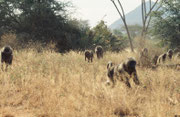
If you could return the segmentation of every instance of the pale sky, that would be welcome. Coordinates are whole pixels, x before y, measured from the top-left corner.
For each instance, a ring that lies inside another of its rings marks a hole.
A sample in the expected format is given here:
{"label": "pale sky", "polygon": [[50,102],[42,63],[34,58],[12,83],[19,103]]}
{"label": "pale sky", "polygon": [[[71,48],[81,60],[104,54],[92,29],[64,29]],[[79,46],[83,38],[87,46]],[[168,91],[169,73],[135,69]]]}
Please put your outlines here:
{"label": "pale sky", "polygon": [[[108,25],[109,25],[113,23],[115,21],[120,18],[120,17],[111,0],[70,0],[76,7],[77,8],[76,13],[73,17],[78,18],[76,19],[88,20],[90,25],[91,26],[95,26],[102,18],[106,23]],[[141,0],[119,0],[121,1],[124,8],[125,13],[127,13],[134,9],[139,5],[141,4]]]}

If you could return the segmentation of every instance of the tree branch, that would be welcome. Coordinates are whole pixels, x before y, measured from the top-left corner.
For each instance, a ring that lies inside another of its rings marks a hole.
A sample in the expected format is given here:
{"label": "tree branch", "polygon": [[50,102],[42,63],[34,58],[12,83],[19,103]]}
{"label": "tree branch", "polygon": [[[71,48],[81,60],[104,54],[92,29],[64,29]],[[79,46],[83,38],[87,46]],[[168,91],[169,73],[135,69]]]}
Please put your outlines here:
{"label": "tree branch", "polygon": [[146,19],[146,15],[147,13],[146,8],[146,4],[145,0],[143,0],[144,8],[145,19]]}
{"label": "tree branch", "polygon": [[145,32],[147,32],[148,28],[149,28],[150,22],[152,17],[150,15],[148,22],[146,26]]}
{"label": "tree branch", "polygon": [[150,9],[148,13],[147,12],[146,17],[148,17],[158,2],[160,0],[156,0],[156,1]]}
{"label": "tree branch", "polygon": [[145,0],[141,0],[141,5],[142,3],[141,7],[142,15],[142,19],[143,25],[145,20],[144,17],[144,6],[143,1]]}
{"label": "tree branch", "polygon": [[123,15],[123,16],[125,20],[125,15],[124,10],[120,1],[121,0],[118,0],[118,2],[121,8]]}
{"label": "tree branch", "polygon": [[114,5],[120,16],[124,23],[125,20],[123,16],[119,10],[117,6],[114,1],[115,0],[111,0]]}

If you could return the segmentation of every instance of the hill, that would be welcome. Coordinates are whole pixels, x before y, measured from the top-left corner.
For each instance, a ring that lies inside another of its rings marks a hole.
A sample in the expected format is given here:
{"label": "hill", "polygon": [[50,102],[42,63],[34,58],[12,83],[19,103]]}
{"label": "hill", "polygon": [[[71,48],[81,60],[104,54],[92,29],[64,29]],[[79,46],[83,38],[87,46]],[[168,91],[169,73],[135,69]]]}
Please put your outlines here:
{"label": "hill", "polygon": [[[137,24],[142,25],[142,20],[141,9],[141,5],[140,5],[137,7],[136,8],[125,15],[126,17],[127,23],[128,25],[132,25]],[[117,20],[108,27],[111,29],[116,29],[123,25],[124,25],[122,20],[120,19]],[[150,9],[149,8],[150,4],[148,3],[150,2],[146,2],[147,9]],[[154,3],[153,1],[152,6]],[[146,10],[148,11],[150,10]]]}

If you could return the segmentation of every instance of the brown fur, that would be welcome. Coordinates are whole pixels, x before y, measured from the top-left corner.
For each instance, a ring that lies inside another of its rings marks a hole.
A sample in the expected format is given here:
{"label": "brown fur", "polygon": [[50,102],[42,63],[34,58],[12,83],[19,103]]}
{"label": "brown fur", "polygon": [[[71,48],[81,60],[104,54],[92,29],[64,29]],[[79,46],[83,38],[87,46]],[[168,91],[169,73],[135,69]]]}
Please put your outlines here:
{"label": "brown fur", "polygon": [[167,53],[168,59],[170,59],[171,60],[173,56],[173,50],[171,49],[169,49]]}
{"label": "brown fur", "polygon": [[89,50],[85,50],[85,62],[87,58],[88,60],[89,63],[90,61],[93,62],[93,51]]}
{"label": "brown fur", "polygon": [[153,60],[154,65],[156,65],[158,60],[158,56],[156,55],[154,56],[152,62]]}
{"label": "brown fur", "polygon": [[111,62],[108,63],[107,68],[108,72],[107,75],[108,75],[108,79],[107,84],[108,82],[108,85],[110,80],[113,84],[113,88],[117,79],[118,80],[119,80],[123,82],[130,88],[131,88],[131,86],[129,82],[129,80],[132,76],[133,78],[133,82],[134,80],[135,84],[139,85],[140,83],[139,84],[139,79],[138,79],[136,70],[135,66],[136,68],[136,63],[135,59],[131,58],[128,58],[126,61],[118,65],[115,65]]}
{"label": "brown fur", "polygon": [[157,64],[164,63],[167,57],[167,54],[165,53],[163,54],[162,54],[158,57]]}
{"label": "brown fur", "polygon": [[173,50],[171,49],[169,49],[166,53],[162,54],[158,57],[157,63],[159,64],[164,63],[168,60],[171,60],[173,56]]}
{"label": "brown fur", "polygon": [[96,54],[98,59],[103,58],[103,50],[102,46],[96,46],[95,51]]}
{"label": "brown fur", "polygon": [[2,48],[1,55],[1,59],[2,67],[3,69],[3,63],[7,64],[6,65],[6,70],[8,65],[12,65],[13,55],[13,51],[11,47],[10,46],[6,46]]}

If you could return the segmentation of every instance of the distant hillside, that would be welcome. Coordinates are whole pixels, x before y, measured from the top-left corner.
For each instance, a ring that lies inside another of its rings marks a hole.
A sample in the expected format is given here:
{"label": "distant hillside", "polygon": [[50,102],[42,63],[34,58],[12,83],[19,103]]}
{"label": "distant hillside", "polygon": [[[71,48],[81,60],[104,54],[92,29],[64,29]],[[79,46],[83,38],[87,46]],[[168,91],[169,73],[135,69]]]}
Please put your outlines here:
{"label": "distant hillside", "polygon": [[[142,20],[141,9],[141,5],[139,5],[139,6],[135,8],[135,9],[128,13],[126,15],[127,24],[130,25],[132,25],[137,24],[142,25]],[[115,29],[119,28],[123,25],[124,25],[122,20],[120,19],[119,19],[113,23],[108,27],[111,29]],[[150,9],[149,8],[149,2],[147,2],[146,5],[147,9]],[[148,12],[150,10],[146,11]],[[152,5],[154,4],[153,2]]]}

